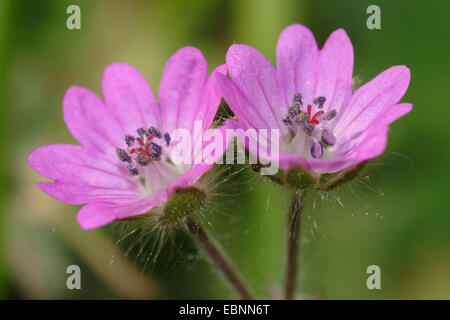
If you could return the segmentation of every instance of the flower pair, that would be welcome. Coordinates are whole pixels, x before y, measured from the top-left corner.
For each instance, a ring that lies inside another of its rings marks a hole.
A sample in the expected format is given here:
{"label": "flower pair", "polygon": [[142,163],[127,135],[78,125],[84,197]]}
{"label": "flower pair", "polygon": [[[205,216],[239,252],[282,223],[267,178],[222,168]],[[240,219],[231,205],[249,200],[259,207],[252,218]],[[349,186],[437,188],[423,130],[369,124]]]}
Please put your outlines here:
{"label": "flower pair", "polygon": [[[300,25],[291,25],[282,32],[277,45],[277,69],[257,49],[244,45],[232,45],[226,54],[226,64],[216,68],[209,77],[206,60],[198,49],[187,47],[180,49],[168,61],[162,77],[157,100],[145,79],[135,68],[123,63],[116,63],[106,67],[102,82],[103,100],[87,89],[76,87],[69,88],[63,99],[64,118],[69,130],[82,146],[58,144],[38,148],[29,156],[29,163],[38,172],[55,182],[38,182],[37,186],[44,192],[61,201],[73,204],[84,204],[76,218],[83,229],[90,229],[102,226],[116,220],[164,209],[173,194],[193,186],[203,192],[199,179],[213,166],[205,163],[177,164],[171,158],[173,131],[181,128],[193,131],[194,121],[202,121],[202,134],[210,128],[223,95],[238,120],[228,120],[222,129],[275,129],[280,131],[280,141],[272,142],[280,145],[279,165],[285,172],[299,167],[315,178],[324,173],[334,173],[380,155],[386,148],[388,125],[411,110],[411,104],[398,103],[409,85],[410,71],[404,66],[391,67],[354,92],[353,79],[353,48],[344,30],[334,31],[320,51],[310,30]],[[218,160],[223,155],[216,152],[215,156]],[[191,151],[195,152],[195,145],[190,145]]]}

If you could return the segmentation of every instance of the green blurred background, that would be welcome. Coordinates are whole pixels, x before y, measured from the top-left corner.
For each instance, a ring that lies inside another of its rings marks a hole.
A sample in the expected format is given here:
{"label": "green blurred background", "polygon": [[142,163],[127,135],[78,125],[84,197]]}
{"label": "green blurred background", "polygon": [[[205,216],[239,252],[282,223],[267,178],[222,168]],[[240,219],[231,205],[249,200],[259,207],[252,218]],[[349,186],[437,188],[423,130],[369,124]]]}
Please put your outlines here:
{"label": "green blurred background", "polygon": [[[64,124],[61,105],[65,89],[74,84],[90,88],[99,94],[102,71],[110,62],[123,61],[138,67],[156,92],[166,59],[182,46],[192,45],[202,50],[211,68],[223,63],[226,50],[232,43],[247,43],[257,48],[274,62],[277,36],[290,23],[301,23],[311,28],[321,46],[332,30],[343,27],[351,38],[355,51],[355,73],[364,83],[392,65],[405,64],[412,70],[411,84],[403,101],[414,103],[413,112],[391,126],[388,149],[357,182],[324,197],[311,194],[307,201],[302,225],[300,290],[305,297],[320,294],[327,299],[411,299],[450,298],[450,216],[448,199],[449,181],[450,58],[449,21],[450,1],[310,1],[242,0],[150,1],[0,0],[0,89],[2,144],[1,152],[0,273],[0,298],[64,299],[103,298],[233,298],[231,293],[187,238],[177,233],[161,248],[158,263],[144,262],[154,242],[154,235],[131,236],[121,242],[114,226],[91,231],[82,231],[74,221],[78,207],[58,202],[38,190],[32,183],[41,179],[28,165],[27,156],[38,146],[55,143],[75,143]],[[276,296],[283,278],[286,211],[289,203],[288,192],[243,170],[217,188],[217,197],[220,201],[207,217],[210,230],[224,247],[260,298],[268,298],[270,293]],[[82,269],[82,290],[66,289],[66,267],[75,264]],[[366,268],[373,264],[381,266],[382,290],[368,290]],[[381,7],[381,30],[368,30],[366,8],[373,3]],[[81,7],[81,30],[68,30],[66,9],[72,3]]]}

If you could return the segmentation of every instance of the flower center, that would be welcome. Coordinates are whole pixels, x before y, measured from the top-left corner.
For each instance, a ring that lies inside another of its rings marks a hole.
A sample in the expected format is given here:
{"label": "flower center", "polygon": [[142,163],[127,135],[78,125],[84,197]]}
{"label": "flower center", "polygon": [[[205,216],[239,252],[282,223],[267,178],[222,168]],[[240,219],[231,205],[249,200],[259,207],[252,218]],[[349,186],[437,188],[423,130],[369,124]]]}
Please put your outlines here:
{"label": "flower center", "polygon": [[324,124],[324,121],[329,121],[336,117],[337,111],[334,109],[326,113],[322,110],[326,101],[325,96],[319,96],[313,99],[312,104],[308,104],[305,111],[303,107],[302,95],[299,93],[294,94],[292,105],[289,108],[286,116],[283,120],[283,123],[288,126],[292,133],[297,132],[297,128],[299,128],[305,133],[308,138],[310,147],[309,151],[312,158],[322,158],[324,154],[324,147],[332,146],[336,143],[336,139],[332,131],[327,128]]}
{"label": "flower center", "polygon": [[126,168],[131,176],[138,176],[139,172],[138,167],[147,167],[150,163],[161,160],[161,155],[163,150],[163,146],[168,147],[171,139],[169,134],[167,133],[162,134],[156,127],[150,127],[149,129],[141,128],[136,130],[138,137],[128,134],[125,135],[125,142],[127,146],[127,150],[116,148],[116,154],[121,161],[126,163]]}

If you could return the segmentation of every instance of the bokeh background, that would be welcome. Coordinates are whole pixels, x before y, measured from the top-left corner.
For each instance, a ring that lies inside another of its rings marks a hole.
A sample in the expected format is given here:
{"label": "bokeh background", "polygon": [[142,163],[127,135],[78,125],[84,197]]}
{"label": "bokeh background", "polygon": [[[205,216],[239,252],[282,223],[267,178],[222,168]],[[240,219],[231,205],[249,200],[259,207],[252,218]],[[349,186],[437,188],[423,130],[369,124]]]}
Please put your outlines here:
{"label": "bokeh background", "polygon": [[[115,225],[91,231],[82,231],[74,221],[78,207],[58,202],[38,190],[33,183],[42,179],[28,165],[27,158],[31,151],[41,145],[56,143],[76,143],[66,128],[62,116],[62,98],[66,89],[75,83],[99,93],[102,71],[110,62],[121,61],[135,65],[147,78],[155,93],[167,58],[182,46],[192,45],[202,49],[211,69],[224,61],[225,50],[233,43],[247,43],[257,48],[274,62],[277,36],[290,23],[301,23],[311,28],[321,46],[332,30],[344,28],[352,40],[355,51],[355,73],[364,83],[392,65],[405,64],[412,70],[412,82],[403,100],[415,104],[412,112],[391,126],[388,149],[356,182],[323,197],[311,194],[307,201],[301,231],[301,293],[306,296],[320,295],[327,299],[415,299],[450,298],[450,239],[449,180],[450,58],[449,19],[450,1],[424,1],[244,0],[127,1],[113,0],[86,1],[64,0],[0,0],[0,112],[1,130],[0,299],[34,299],[179,298],[233,298],[231,293],[186,236],[175,234],[162,246],[156,263],[144,257],[153,252],[154,235],[130,236],[120,242],[126,231],[115,232]],[[287,191],[241,168],[227,184],[218,182],[216,207],[207,218],[208,227],[238,266],[258,297],[266,298],[278,292],[283,278],[286,211],[289,203]],[[366,286],[366,267],[373,264],[381,266],[382,289],[369,291]],[[75,264],[82,269],[82,290],[66,289],[66,267]],[[381,30],[368,30],[366,8],[373,3],[381,7]],[[68,30],[66,9],[72,3],[81,7],[81,30]]]}

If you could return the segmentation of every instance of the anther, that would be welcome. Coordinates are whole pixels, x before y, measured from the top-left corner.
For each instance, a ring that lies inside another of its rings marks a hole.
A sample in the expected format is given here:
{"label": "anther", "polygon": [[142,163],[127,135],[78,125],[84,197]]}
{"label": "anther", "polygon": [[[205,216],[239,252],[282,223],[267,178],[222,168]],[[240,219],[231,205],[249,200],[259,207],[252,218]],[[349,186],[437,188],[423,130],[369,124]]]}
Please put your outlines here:
{"label": "anther", "polygon": [[161,156],[162,150],[160,146],[158,144],[151,142],[150,145],[151,150],[150,153],[152,159],[157,161],[161,159]]}
{"label": "anther", "polygon": [[138,134],[141,138],[142,139],[144,140],[146,136],[147,137],[148,136],[148,132],[147,130],[143,128],[139,128],[138,130],[137,128],[137,132]]}
{"label": "anther", "polygon": [[135,141],[135,139],[132,135],[126,134],[125,137],[125,141],[128,147],[132,147]]}
{"label": "anther", "polygon": [[336,143],[336,139],[334,135],[330,130],[326,129],[325,128],[322,132],[322,136],[321,134],[322,140],[323,142],[330,146],[332,146]]}
{"label": "anther", "polygon": [[137,156],[135,160],[136,162],[137,163],[142,166],[146,166],[150,163],[150,159],[146,156],[141,154]]}
{"label": "anther", "polygon": [[131,158],[125,150],[117,148],[116,151],[116,153],[119,159],[124,162],[128,162],[131,163]]}
{"label": "anther", "polygon": [[296,116],[301,112],[300,107],[298,104],[296,104],[292,105],[288,110],[288,113],[291,118],[292,116],[292,118]]}
{"label": "anther", "polygon": [[313,99],[313,103],[319,108],[322,108],[325,102],[326,102],[326,98],[323,96],[319,96]]}
{"label": "anther", "polygon": [[310,151],[313,158],[321,158],[323,155],[323,147],[322,143],[319,142],[315,142],[311,147]]}
{"label": "anther", "polygon": [[323,116],[323,120],[330,120],[337,116],[337,111],[334,109],[328,112]]}
{"label": "anther", "polygon": [[284,119],[282,120],[285,125],[288,126],[293,124],[291,119],[288,117],[284,117],[286,118],[282,118]]}
{"label": "anther", "polygon": [[164,135],[164,139],[166,143],[166,146],[170,146],[171,138],[169,134],[170,133],[165,133]]}
{"label": "anther", "polygon": [[130,175],[133,176],[137,176],[139,174],[138,170],[131,165],[130,164],[126,166],[127,170],[128,170]]}
{"label": "anther", "polygon": [[157,138],[162,138],[162,134],[161,133],[158,129],[153,126],[149,128],[148,133],[152,136],[156,137]]}
{"label": "anther", "polygon": [[293,105],[298,105],[299,107],[303,105],[302,100],[302,95],[300,93],[296,93],[295,95],[294,93],[293,101]]}

